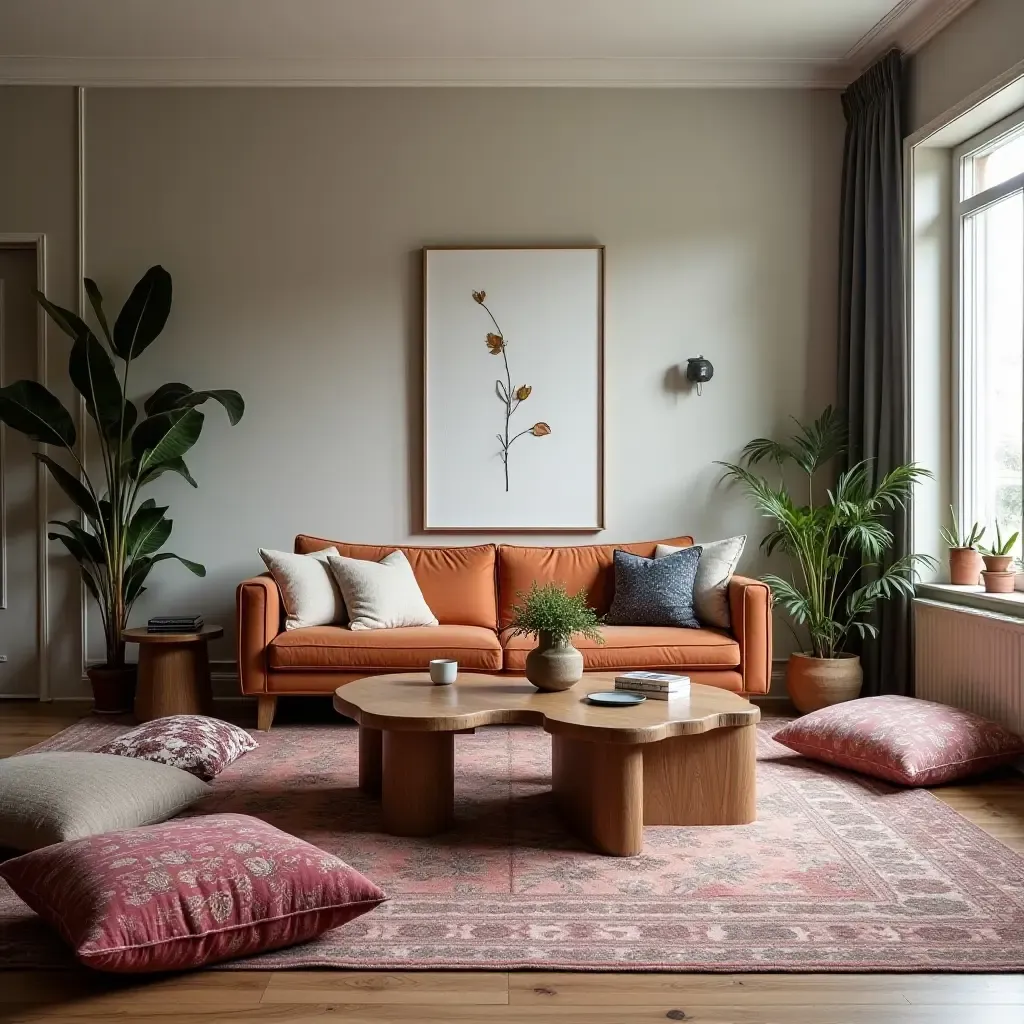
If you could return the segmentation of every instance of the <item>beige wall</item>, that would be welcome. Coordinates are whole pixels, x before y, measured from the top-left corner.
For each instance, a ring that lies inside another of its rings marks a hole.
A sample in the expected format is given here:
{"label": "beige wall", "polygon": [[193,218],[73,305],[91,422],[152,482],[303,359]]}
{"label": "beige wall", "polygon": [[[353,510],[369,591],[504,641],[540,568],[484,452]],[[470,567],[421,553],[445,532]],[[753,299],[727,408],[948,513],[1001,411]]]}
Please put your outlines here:
{"label": "beige wall", "polygon": [[[798,91],[153,89],[89,91],[87,121],[87,267],[116,305],[147,264],[160,261],[175,275],[175,307],[165,335],[140,359],[132,392],[177,378],[195,386],[237,387],[247,399],[246,417],[234,429],[211,407],[205,434],[188,461],[201,486],[196,493],[176,477],[153,487],[176,520],[170,548],[208,564],[209,577],[199,581],[175,565],[155,571],[140,620],[154,610],[194,609],[231,626],[234,585],[260,568],[257,546],[289,547],[298,530],[355,540],[436,542],[415,534],[420,442],[420,246],[446,243],[599,242],[607,245],[607,520],[606,541],[673,535],[685,530],[707,538],[764,529],[740,496],[718,489],[714,460],[732,457],[751,436],[785,430],[789,415],[812,415],[833,398],[838,199],[843,122],[836,94]],[[700,352],[715,362],[716,376],[700,398],[679,389],[678,365]],[[762,568],[752,543],[745,570]],[[231,659],[231,643],[224,641],[213,657]]]}
{"label": "beige wall", "polygon": [[909,98],[908,135],[916,131],[1024,59],[1024,0],[979,0],[935,37],[911,59],[908,82]]}
{"label": "beige wall", "polygon": [[[24,87],[0,87],[0,234],[45,234],[47,289],[62,304],[74,305],[77,293],[77,184],[75,91],[70,88]],[[54,554],[49,575],[48,630],[53,641],[46,655],[52,690],[59,695],[77,689],[81,670],[81,620],[78,577],[67,571],[66,561]],[[69,347],[62,333],[52,327],[47,333],[49,357],[48,366],[51,387],[74,409],[66,372]],[[13,528],[14,523],[27,525],[31,518],[19,514],[8,521],[13,533],[6,540],[10,547],[36,546],[37,532]],[[47,490],[50,517],[66,517],[72,513],[59,489],[49,483]],[[15,592],[13,585],[8,604],[13,608],[35,595]],[[4,612],[0,610],[0,644],[5,629],[11,628]],[[9,366],[25,365],[24,354],[8,360]]]}

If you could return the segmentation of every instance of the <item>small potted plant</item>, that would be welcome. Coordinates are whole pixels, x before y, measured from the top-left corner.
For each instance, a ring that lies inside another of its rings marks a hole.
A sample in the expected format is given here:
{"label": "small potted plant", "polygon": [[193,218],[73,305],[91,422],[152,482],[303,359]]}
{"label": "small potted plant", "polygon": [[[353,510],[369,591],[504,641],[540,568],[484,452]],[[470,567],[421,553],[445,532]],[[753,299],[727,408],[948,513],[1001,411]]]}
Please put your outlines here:
{"label": "small potted plant", "polygon": [[987,548],[981,548],[985,568],[982,572],[986,593],[1011,593],[1015,590],[1016,573],[1011,567],[1014,560],[1012,552],[1020,532],[1015,532],[1005,540],[1002,537],[1000,528],[997,523],[995,544]]}
{"label": "small potted plant", "polygon": [[940,532],[943,542],[949,547],[949,561],[950,583],[956,585],[977,586],[981,577],[982,567],[981,555],[978,550],[978,544],[986,532],[976,521],[966,533],[961,532],[957,516],[952,505],[949,505],[952,522],[952,530],[942,528]]}
{"label": "small potted plant", "polygon": [[569,596],[563,584],[553,582],[541,585],[534,581],[528,593],[518,592],[508,635],[508,640],[517,636],[532,636],[537,638],[538,646],[527,655],[525,673],[528,680],[540,690],[557,691],[568,689],[583,677],[583,656],[570,642],[577,634],[601,645],[605,641],[599,629],[600,618],[588,603],[585,590]]}

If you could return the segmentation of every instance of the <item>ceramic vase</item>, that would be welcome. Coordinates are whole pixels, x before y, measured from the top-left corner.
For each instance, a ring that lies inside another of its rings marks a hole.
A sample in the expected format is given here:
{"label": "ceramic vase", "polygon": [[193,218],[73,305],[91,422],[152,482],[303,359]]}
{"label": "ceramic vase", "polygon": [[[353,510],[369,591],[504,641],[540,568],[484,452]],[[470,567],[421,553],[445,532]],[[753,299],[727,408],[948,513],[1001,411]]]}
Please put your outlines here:
{"label": "ceramic vase", "polygon": [[121,714],[133,711],[137,676],[137,665],[127,665],[120,667],[95,666],[86,670],[92,686],[94,702],[93,711],[98,714]]}
{"label": "ceramic vase", "polygon": [[527,679],[538,689],[552,692],[568,689],[582,678],[584,664],[582,654],[568,641],[555,641],[549,633],[540,632],[538,636],[538,646],[527,655],[525,673]]}
{"label": "ceramic vase", "polygon": [[949,556],[950,584],[975,586],[979,584],[982,567],[982,561],[980,553],[975,548],[950,548]]}

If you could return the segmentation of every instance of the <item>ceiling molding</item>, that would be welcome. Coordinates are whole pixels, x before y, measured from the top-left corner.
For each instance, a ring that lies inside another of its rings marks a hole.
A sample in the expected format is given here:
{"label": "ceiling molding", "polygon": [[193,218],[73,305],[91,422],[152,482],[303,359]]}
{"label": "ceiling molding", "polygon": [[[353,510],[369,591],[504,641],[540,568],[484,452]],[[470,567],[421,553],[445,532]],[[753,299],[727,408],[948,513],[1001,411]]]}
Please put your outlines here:
{"label": "ceiling molding", "polygon": [[853,46],[844,58],[851,81],[886,51],[896,46],[906,54],[913,54],[973,4],[976,0],[902,0]]}
{"label": "ceiling molding", "polygon": [[976,0],[902,0],[840,59],[637,58],[342,58],[336,59],[205,57],[143,58],[104,57],[0,56],[0,84],[87,86],[94,87],[143,86],[324,86],[716,88],[845,88],[875,60],[894,46],[911,55],[972,5]]}
{"label": "ceiling molding", "polygon": [[358,59],[218,58],[99,58],[0,56],[0,84],[98,86],[425,86],[707,88],[839,88],[847,84],[847,71],[842,61],[728,59],[535,58],[380,58]]}

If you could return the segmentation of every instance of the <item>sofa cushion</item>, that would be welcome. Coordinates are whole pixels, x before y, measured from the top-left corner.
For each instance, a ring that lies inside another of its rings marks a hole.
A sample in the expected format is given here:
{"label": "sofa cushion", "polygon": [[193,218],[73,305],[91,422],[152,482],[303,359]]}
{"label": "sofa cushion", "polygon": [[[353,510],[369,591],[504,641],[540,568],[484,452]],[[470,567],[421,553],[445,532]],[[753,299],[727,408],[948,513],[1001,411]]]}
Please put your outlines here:
{"label": "sofa cushion", "polygon": [[324,626],[284,632],[275,637],[268,648],[270,669],[306,670],[310,669],[391,671],[426,670],[431,659],[442,658],[457,660],[461,669],[468,671],[499,671],[502,666],[502,650],[495,631],[477,626],[457,625],[443,625],[432,627],[406,627],[383,630],[353,631],[342,627]]}
{"label": "sofa cushion", "polygon": [[408,559],[427,604],[442,625],[469,625],[495,630],[497,622],[495,579],[496,548],[492,544],[472,546],[428,547],[353,544],[300,534],[295,538],[295,552],[305,554],[333,546],[342,557],[378,562],[395,550],[401,550]]}
{"label": "sofa cushion", "polygon": [[512,621],[512,607],[518,591],[527,592],[535,579],[538,583],[562,582],[570,594],[586,589],[589,602],[601,616],[606,614],[611,606],[614,588],[613,562],[615,549],[654,559],[658,543],[681,547],[693,545],[692,537],[684,536],[658,542],[654,541],[626,544],[588,545],[552,547],[530,547],[502,544],[498,550],[499,621],[503,629]]}
{"label": "sofa cushion", "polygon": [[[573,643],[583,653],[585,671],[632,670],[663,668],[667,670],[737,668],[741,662],[739,644],[729,636],[715,630],[672,627],[630,626],[601,626],[605,642],[602,647],[580,637],[574,638]],[[517,672],[524,672],[526,656],[537,644],[532,637],[517,637],[505,642],[505,670]]]}

